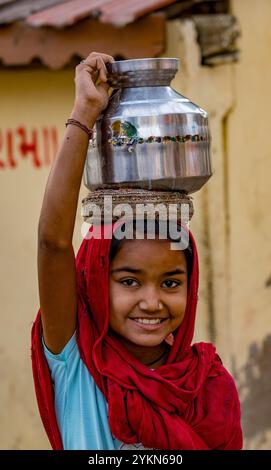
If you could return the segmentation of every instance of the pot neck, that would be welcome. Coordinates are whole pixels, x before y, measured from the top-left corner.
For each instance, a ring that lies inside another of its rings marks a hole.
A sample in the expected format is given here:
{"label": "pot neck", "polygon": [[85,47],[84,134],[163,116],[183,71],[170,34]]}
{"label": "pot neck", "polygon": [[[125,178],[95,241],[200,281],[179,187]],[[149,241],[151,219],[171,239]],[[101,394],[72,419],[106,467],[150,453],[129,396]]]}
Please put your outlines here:
{"label": "pot neck", "polygon": [[144,87],[169,86],[177,71],[169,70],[139,70],[137,71],[131,71],[121,74],[112,74],[114,73],[108,75],[108,82],[111,87],[117,89],[123,88]]}

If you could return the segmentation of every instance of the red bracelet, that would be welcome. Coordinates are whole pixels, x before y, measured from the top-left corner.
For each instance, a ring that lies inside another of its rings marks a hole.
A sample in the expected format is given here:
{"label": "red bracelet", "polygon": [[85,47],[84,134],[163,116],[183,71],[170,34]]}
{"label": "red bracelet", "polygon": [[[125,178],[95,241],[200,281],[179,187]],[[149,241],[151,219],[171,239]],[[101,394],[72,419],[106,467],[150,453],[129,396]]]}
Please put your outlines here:
{"label": "red bracelet", "polygon": [[92,129],[90,129],[85,125],[78,121],[74,119],[68,119],[66,123],[66,127],[70,124],[71,124],[75,125],[79,127],[87,133],[89,137],[89,139],[91,139],[93,135],[93,133]]}

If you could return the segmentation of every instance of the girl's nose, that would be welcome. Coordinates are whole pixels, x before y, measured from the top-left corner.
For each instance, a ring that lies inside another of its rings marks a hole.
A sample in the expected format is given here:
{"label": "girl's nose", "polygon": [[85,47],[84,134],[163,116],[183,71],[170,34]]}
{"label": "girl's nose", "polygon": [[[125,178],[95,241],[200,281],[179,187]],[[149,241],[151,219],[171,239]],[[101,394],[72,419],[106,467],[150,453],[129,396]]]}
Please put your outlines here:
{"label": "girl's nose", "polygon": [[139,307],[142,311],[143,310],[151,312],[160,311],[163,309],[163,306],[161,302],[157,296],[146,293],[146,297],[139,302]]}

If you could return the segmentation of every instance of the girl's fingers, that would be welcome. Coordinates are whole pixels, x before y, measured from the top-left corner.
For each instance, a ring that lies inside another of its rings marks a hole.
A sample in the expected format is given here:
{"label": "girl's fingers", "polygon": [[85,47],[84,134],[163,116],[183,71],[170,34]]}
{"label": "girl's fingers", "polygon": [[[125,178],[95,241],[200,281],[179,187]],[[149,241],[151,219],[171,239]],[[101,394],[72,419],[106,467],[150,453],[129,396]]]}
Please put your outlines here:
{"label": "girl's fingers", "polygon": [[99,71],[99,76],[100,80],[106,82],[107,80],[107,70],[105,64],[110,62],[114,62],[114,58],[111,56],[106,54],[93,52],[85,59],[84,63],[90,66]]}
{"label": "girl's fingers", "polygon": [[106,82],[107,80],[107,72],[104,60],[101,56],[98,55],[87,59],[82,62],[77,66],[79,70],[88,70],[91,74],[93,80],[95,83],[98,77],[101,81]]}
{"label": "girl's fingers", "polygon": [[102,58],[100,57],[98,57],[96,62],[96,66],[99,72],[99,77],[101,81],[106,82],[107,80],[107,72],[105,64]]}
{"label": "girl's fingers", "polygon": [[85,64],[81,64],[84,66],[82,67],[80,67],[80,71],[87,72],[90,76],[91,82],[95,85],[99,82],[105,83],[107,80],[106,76],[104,81],[103,79],[102,81],[100,74],[101,73],[99,69],[97,67],[97,69]]}
{"label": "girl's fingers", "polygon": [[85,62],[87,62],[93,58],[98,56],[102,58],[105,63],[112,62],[114,62],[114,58],[108,54],[100,53],[93,52],[89,54],[85,60]]}

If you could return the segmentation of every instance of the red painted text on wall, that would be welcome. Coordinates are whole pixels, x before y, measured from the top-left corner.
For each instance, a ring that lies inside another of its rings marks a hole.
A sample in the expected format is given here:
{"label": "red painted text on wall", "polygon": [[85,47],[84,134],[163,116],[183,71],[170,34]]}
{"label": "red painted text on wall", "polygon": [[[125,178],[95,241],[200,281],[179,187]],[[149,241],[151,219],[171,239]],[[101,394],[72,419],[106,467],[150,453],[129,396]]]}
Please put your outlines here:
{"label": "red painted text on wall", "polygon": [[22,159],[27,159],[34,168],[40,168],[46,166],[50,166],[56,154],[58,146],[58,136],[56,127],[46,127],[29,129],[22,126],[15,129],[0,129],[0,170],[9,168],[13,169],[17,167]]}

